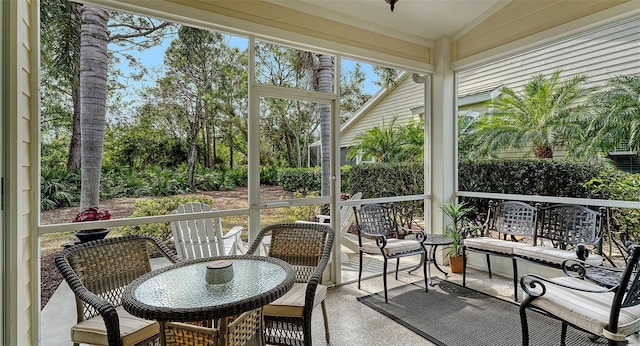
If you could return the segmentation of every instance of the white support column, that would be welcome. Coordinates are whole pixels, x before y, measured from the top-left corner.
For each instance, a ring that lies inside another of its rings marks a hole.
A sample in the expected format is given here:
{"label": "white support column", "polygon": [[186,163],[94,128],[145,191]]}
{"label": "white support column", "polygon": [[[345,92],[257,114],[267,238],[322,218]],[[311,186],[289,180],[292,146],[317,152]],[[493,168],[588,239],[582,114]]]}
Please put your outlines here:
{"label": "white support column", "polygon": [[444,201],[452,201],[455,191],[456,171],[456,120],[455,103],[456,93],[454,79],[454,74],[450,66],[450,37],[442,37],[436,41],[435,50],[435,71],[432,75],[431,122],[432,127],[431,136],[431,229],[434,234],[442,233],[444,225],[449,221],[438,207]]}

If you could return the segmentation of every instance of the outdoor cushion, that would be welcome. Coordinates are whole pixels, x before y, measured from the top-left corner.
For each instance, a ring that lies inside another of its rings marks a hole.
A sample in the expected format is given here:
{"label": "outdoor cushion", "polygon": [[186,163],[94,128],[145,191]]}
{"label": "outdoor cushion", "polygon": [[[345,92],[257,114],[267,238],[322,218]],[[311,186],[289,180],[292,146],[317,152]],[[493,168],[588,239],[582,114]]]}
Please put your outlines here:
{"label": "outdoor cushion", "polygon": [[[293,287],[283,296],[268,305],[264,306],[263,311],[264,315],[272,316],[291,317],[303,317],[305,302],[305,297],[307,285],[306,283],[294,283]],[[323,285],[319,284],[316,289],[314,303],[314,308],[325,300],[327,293],[327,287]]]}
{"label": "outdoor cushion", "polygon": [[[133,345],[139,342],[147,339],[159,333],[159,325],[154,321],[138,318],[126,312],[122,306],[117,306],[116,309],[118,315],[120,328],[120,333],[122,337],[123,345]],[[82,321],[71,328],[71,338],[73,342],[95,345],[108,345],[108,339],[105,325],[101,316],[99,315],[90,319]]]}
{"label": "outdoor cushion", "polygon": [[[527,247],[514,248],[514,254],[521,257],[553,263],[560,265],[564,260],[573,259],[578,259],[575,251],[564,250],[545,246],[525,246]],[[591,254],[586,258],[586,262],[592,265],[601,265],[603,262],[603,257],[596,254]]]}
{"label": "outdoor cushion", "polygon": [[[592,293],[569,289],[550,284],[545,284],[546,292],[543,296],[533,300],[531,305],[542,309],[573,325],[598,335],[611,334],[602,330],[608,326],[611,306],[614,294],[610,292],[604,293]],[[629,335],[640,329],[640,305],[620,309],[618,335]],[[570,277],[560,277],[552,279],[552,281],[571,286],[589,290],[602,291],[604,288],[588,281]]]}
{"label": "outdoor cushion", "polygon": [[[387,239],[387,243],[384,250],[387,255],[397,254],[407,252],[411,252],[415,251],[422,250],[420,243],[416,240],[410,240],[390,238],[391,239]],[[380,248],[373,242],[368,242],[363,244],[363,251],[367,253],[376,254],[380,254]]]}
{"label": "outdoor cushion", "polygon": [[514,253],[514,248],[530,247],[530,245],[523,243],[516,242],[486,237],[478,237],[476,238],[468,238],[464,240],[464,246],[471,249],[475,249],[484,250],[511,255]]}

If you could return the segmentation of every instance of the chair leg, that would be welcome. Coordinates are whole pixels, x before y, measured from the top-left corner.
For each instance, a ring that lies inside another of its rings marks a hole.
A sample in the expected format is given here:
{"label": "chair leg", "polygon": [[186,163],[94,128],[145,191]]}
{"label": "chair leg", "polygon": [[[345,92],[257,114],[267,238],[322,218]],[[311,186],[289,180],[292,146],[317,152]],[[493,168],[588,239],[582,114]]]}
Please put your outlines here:
{"label": "chair leg", "polygon": [[359,266],[358,283],[358,289],[362,288],[361,287],[361,280],[363,265],[363,252],[361,251],[359,251]]}
{"label": "chair leg", "polygon": [[387,292],[387,260],[388,259],[384,258],[383,267],[383,285],[384,289],[385,303],[389,302],[388,301]]}
{"label": "chair leg", "polygon": [[324,299],[321,303],[322,312],[324,321],[325,335],[327,345],[328,344],[330,344],[330,335],[328,321],[326,307]]}
{"label": "chair leg", "polygon": [[514,295],[514,297],[515,302],[518,302],[518,294],[517,296],[518,288],[518,275],[517,262],[515,258],[512,258],[513,274]]}
{"label": "chair leg", "polygon": [[399,280],[398,279],[399,263],[400,259],[398,256],[396,263],[395,278],[395,280]]}
{"label": "chair leg", "polygon": [[568,327],[566,322],[563,321],[562,323],[561,332],[561,337],[560,346],[565,346],[566,344],[567,327]]}
{"label": "chair leg", "polygon": [[427,265],[431,265],[430,264],[429,262],[424,262],[423,269],[423,273],[425,280],[425,291],[428,292],[429,283],[428,285],[429,278],[428,275],[427,276],[428,270]]}
{"label": "chair leg", "polygon": [[489,254],[485,254],[486,258],[488,273],[490,279],[492,278],[492,274],[490,260],[490,256]]}
{"label": "chair leg", "polygon": [[529,298],[527,298],[520,306],[519,310],[521,323],[522,335],[522,346],[528,346],[529,344],[529,337],[527,320],[526,313],[526,306],[527,306],[529,302]]}

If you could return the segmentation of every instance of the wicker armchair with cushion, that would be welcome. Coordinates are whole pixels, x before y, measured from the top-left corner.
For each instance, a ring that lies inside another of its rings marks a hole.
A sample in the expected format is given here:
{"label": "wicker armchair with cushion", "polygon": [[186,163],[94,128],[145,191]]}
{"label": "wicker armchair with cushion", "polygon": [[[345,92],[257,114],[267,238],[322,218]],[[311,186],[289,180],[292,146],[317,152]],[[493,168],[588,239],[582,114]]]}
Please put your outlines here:
{"label": "wicker armchair with cushion", "polygon": [[71,329],[71,341],[75,344],[107,345],[111,346],[140,344],[147,340],[157,339],[159,328],[157,323],[132,316],[124,310],[121,304],[122,294],[127,285],[135,279],[151,270],[149,254],[152,248],[173,262],[180,260],[169,248],[156,238],[144,236],[127,236],[116,238],[110,238],[74,245],[57,254],[55,258],[56,266],[76,296],[77,322]]}
{"label": "wicker armchair with cushion", "polygon": [[313,309],[320,304],[322,308],[324,322],[326,342],[329,343],[329,333],[325,302],[328,288],[320,283],[322,276],[330,257],[335,235],[333,229],[327,225],[317,224],[294,223],[296,224],[278,224],[265,227],[257,236],[247,253],[252,256],[262,245],[262,241],[265,236],[271,237],[268,255],[285,261],[292,265],[296,272],[296,282],[291,290],[275,301],[264,307],[265,336],[267,344],[286,345],[312,345],[311,321]]}
{"label": "wicker armchair with cushion", "polygon": [[[393,208],[389,208],[379,204],[367,204],[356,210],[356,219],[359,241],[359,265],[358,288],[360,287],[363,265],[363,254],[383,256],[384,261],[383,268],[383,279],[385,302],[388,302],[387,293],[387,263],[389,259],[396,259],[396,263],[395,278],[398,278],[399,261],[401,257],[420,255],[424,262],[425,258],[426,250],[422,242],[425,238],[424,232],[418,230],[414,230],[402,227],[396,222],[396,216]],[[400,239],[400,231],[408,235],[414,233],[416,239]],[[428,289],[427,265],[423,266],[426,291]]]}
{"label": "wicker armchair with cushion", "polygon": [[[589,265],[586,261],[568,260],[563,263],[563,270],[567,276],[552,278],[547,278],[533,274],[524,275],[520,281],[520,285],[527,295],[520,307],[520,313],[522,329],[522,342],[523,346],[529,345],[529,326],[527,322],[526,309],[542,311],[562,321],[562,327],[560,333],[560,345],[565,345],[568,325],[588,332],[595,336],[607,339],[610,346],[627,344],[626,337],[640,330],[640,277],[637,270],[640,257],[640,247],[630,243],[630,255],[627,260],[627,265],[623,272],[616,268]],[[598,268],[602,272],[609,269],[611,278],[618,281],[614,286],[593,283],[598,281],[587,280],[591,268]]]}
{"label": "wicker armchair with cushion", "polygon": [[164,346],[192,346],[196,345],[219,346],[234,346],[257,345],[263,345],[264,341],[263,337],[262,308],[257,308],[243,313],[233,319],[224,318],[220,319],[218,328],[213,328],[206,323],[164,322],[161,323],[161,335],[164,337]]}

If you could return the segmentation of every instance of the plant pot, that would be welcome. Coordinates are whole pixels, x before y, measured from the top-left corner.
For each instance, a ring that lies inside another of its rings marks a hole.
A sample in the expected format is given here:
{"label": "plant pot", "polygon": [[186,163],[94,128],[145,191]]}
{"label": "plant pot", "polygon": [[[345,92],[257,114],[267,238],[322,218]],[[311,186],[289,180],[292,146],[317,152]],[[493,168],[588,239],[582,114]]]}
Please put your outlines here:
{"label": "plant pot", "polygon": [[465,258],[461,255],[457,255],[459,256],[449,256],[450,269],[451,273],[459,273],[457,274],[463,273],[463,258]]}
{"label": "plant pot", "polygon": [[83,230],[75,232],[75,236],[80,240],[80,243],[85,243],[90,241],[104,239],[109,232],[109,229],[104,228],[104,229]]}

